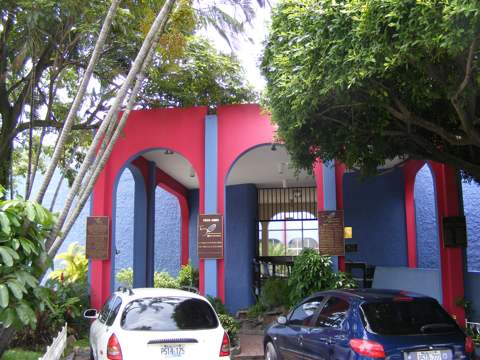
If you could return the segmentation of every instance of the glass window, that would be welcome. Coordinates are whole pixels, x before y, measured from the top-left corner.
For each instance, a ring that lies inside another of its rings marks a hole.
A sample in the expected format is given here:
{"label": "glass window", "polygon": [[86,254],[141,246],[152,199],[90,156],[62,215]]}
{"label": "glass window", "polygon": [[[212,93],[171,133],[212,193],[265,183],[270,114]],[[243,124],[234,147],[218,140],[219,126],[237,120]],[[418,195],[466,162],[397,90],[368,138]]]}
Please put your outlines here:
{"label": "glass window", "polygon": [[348,302],[340,298],[335,297],[331,297],[326,303],[322,309],[317,319],[316,324],[317,327],[339,327],[346,316],[346,315],[350,306]]}
{"label": "glass window", "polygon": [[101,323],[105,323],[112,309],[112,306],[116,296],[113,295],[109,297],[103,306],[99,314],[98,319]]}
{"label": "glass window", "polygon": [[292,313],[289,319],[289,324],[293,325],[302,326],[311,326],[311,322],[323,299],[323,297],[319,297],[311,300],[302,304],[295,309]]}
{"label": "glass window", "polygon": [[361,308],[363,312],[363,320],[373,332],[384,335],[409,335],[439,333],[446,333],[459,331],[455,322],[437,302],[429,299],[416,299],[410,301],[406,300],[385,302],[367,303],[362,304]]}
{"label": "glass window", "polygon": [[180,297],[157,297],[155,298],[144,298],[135,300],[126,305],[121,320],[121,327],[126,330],[161,331],[196,330],[211,329],[218,327],[218,320],[211,306],[205,300]]}
{"label": "glass window", "polygon": [[111,310],[105,323],[107,326],[111,326],[115,320],[116,318],[122,303],[122,301],[120,297],[116,297],[113,302],[111,306]]}

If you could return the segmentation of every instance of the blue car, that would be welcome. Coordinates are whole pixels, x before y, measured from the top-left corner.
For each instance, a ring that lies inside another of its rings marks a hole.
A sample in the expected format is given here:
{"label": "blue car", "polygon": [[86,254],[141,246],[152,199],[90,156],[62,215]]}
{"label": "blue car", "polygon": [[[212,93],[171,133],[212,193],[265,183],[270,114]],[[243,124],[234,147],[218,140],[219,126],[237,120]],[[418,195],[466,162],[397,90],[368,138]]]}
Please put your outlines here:
{"label": "blue car", "polygon": [[334,290],[317,293],[305,299],[286,316],[280,316],[275,323],[265,330],[264,344],[266,360],[320,359],[325,360],[355,360],[388,358],[390,360],[444,360],[469,359],[474,349],[472,338],[466,336],[449,314],[433,298],[409,292],[390,290],[368,289],[356,289],[354,290]]}

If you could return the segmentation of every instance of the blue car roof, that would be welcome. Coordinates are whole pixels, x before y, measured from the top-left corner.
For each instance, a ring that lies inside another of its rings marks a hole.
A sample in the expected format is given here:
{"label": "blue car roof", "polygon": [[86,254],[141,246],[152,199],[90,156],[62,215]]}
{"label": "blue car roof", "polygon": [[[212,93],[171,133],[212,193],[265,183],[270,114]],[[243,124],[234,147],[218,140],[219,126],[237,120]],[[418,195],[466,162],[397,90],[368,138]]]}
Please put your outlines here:
{"label": "blue car roof", "polygon": [[380,289],[341,289],[337,290],[333,290],[323,291],[317,293],[311,296],[331,295],[335,295],[340,296],[360,299],[367,300],[385,300],[392,299],[400,297],[419,298],[426,299],[434,299],[430,297],[422,294],[402,290]]}

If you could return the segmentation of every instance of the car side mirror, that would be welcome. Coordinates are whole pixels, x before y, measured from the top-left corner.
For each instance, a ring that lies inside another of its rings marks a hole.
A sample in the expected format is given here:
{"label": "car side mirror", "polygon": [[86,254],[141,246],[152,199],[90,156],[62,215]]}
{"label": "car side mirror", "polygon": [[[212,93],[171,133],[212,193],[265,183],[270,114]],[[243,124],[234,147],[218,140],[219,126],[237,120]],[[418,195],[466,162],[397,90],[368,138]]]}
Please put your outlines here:
{"label": "car side mirror", "polygon": [[84,318],[91,319],[97,319],[98,317],[98,313],[96,309],[86,309],[84,313]]}
{"label": "car side mirror", "polygon": [[287,318],[284,316],[279,316],[277,319],[277,323],[281,325],[286,325],[287,323]]}

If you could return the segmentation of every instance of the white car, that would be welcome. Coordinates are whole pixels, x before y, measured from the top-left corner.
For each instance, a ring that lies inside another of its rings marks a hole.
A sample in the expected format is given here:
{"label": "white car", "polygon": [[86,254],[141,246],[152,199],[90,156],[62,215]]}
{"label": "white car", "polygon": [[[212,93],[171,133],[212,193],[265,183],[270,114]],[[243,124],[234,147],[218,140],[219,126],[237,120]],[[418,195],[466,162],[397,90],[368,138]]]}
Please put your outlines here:
{"label": "white car", "polygon": [[146,360],[150,359],[161,360],[171,359],[184,360],[230,360],[230,342],[227,334],[220,323],[216,313],[208,301],[203,296],[181,290],[157,288],[141,289],[122,289],[112,294],[98,314],[96,309],[88,309],[84,314],[86,318],[95,319],[90,328],[90,337],[91,359],[98,360]]}

